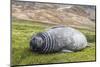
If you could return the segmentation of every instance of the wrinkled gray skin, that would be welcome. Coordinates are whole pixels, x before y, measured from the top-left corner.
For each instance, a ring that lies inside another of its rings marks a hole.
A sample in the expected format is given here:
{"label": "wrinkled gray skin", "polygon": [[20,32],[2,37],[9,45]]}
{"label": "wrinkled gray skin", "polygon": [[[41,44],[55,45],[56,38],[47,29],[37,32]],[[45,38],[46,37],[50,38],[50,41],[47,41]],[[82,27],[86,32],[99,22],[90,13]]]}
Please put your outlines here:
{"label": "wrinkled gray skin", "polygon": [[61,52],[73,52],[78,51],[84,49],[87,45],[87,40],[85,36],[80,32],[79,31],[74,29],[70,27],[61,26],[63,27],[57,26],[59,27],[54,27],[44,32],[40,33],[39,33],[35,36],[33,36],[30,42],[30,47],[33,51],[42,53],[46,53]]}

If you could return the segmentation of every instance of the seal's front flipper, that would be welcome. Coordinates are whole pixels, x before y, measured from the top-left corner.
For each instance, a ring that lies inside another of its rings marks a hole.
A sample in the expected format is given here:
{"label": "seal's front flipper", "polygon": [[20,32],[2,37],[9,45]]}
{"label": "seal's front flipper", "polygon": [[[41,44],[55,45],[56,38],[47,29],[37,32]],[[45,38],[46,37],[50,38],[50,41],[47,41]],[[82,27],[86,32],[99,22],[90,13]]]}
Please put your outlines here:
{"label": "seal's front flipper", "polygon": [[61,51],[61,52],[65,53],[69,52],[67,53],[73,52],[73,51],[65,49],[64,49],[62,50]]}

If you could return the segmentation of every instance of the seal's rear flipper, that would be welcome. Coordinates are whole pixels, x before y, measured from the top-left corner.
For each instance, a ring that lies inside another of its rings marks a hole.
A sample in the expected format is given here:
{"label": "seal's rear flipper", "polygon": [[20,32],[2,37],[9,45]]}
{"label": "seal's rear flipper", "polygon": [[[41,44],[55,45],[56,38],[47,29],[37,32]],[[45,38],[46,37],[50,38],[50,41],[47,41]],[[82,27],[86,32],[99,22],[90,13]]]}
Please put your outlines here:
{"label": "seal's rear flipper", "polygon": [[61,50],[61,52],[65,53],[69,52],[73,52],[73,51],[65,49]]}
{"label": "seal's rear flipper", "polygon": [[90,47],[92,45],[89,44],[85,47]]}

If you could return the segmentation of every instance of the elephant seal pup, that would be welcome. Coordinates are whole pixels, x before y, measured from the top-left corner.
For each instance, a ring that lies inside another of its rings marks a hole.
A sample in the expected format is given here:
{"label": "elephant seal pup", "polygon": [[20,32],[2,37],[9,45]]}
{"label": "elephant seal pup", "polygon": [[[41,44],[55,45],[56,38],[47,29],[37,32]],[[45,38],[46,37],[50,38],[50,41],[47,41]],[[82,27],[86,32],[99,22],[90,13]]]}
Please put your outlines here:
{"label": "elephant seal pup", "polygon": [[87,45],[87,40],[85,36],[80,32],[77,30],[70,27],[60,26],[56,27],[54,27],[44,32],[39,33],[34,36],[32,36],[32,39],[30,41],[30,47],[32,50],[33,51],[41,53],[46,53],[61,52],[71,52],[78,51],[84,49]]}

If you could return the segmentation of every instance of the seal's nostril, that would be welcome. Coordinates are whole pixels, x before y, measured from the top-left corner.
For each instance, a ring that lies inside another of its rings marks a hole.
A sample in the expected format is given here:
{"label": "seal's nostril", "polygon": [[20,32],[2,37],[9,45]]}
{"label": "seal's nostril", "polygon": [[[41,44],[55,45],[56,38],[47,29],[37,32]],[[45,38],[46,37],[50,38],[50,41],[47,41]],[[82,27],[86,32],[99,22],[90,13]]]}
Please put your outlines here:
{"label": "seal's nostril", "polygon": [[35,50],[37,46],[34,39],[33,38],[30,42],[30,49],[34,51],[35,51]]}

